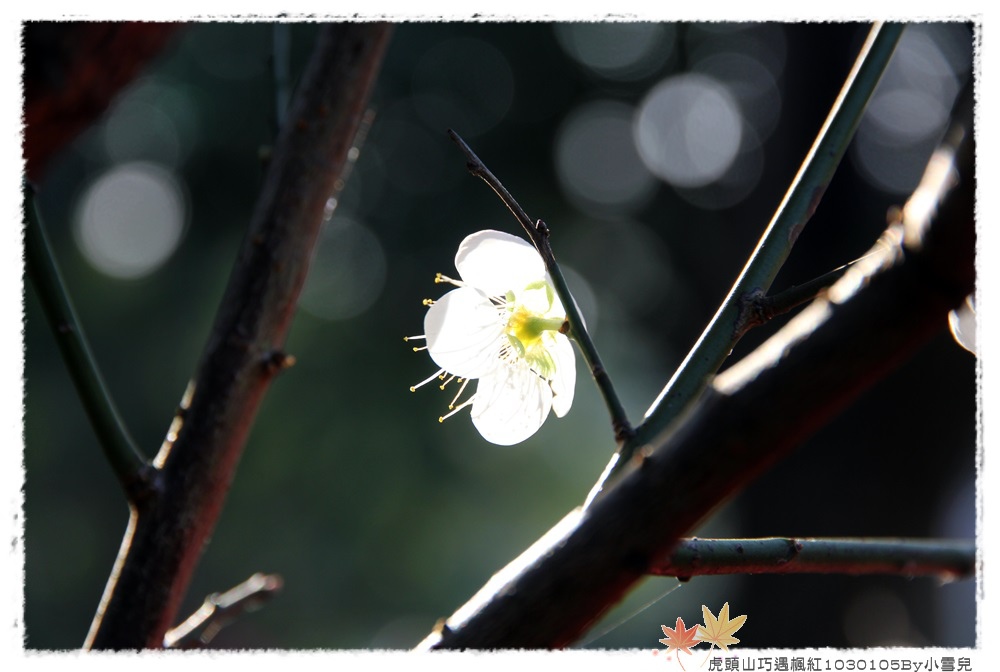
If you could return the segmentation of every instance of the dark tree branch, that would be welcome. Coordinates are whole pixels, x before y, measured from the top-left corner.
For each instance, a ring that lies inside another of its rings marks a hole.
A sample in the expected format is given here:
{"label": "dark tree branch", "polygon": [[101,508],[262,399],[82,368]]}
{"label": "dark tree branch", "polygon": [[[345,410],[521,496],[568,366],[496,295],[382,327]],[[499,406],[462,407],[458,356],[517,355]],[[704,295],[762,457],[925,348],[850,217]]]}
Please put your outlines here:
{"label": "dark tree branch", "polygon": [[178,413],[153,464],[162,474],[165,492],[159,497],[132,507],[127,532],[85,646],[97,649],[161,648],[165,634],[173,622],[195,566],[215,524],[262,397],[275,374],[290,361],[281,351],[324,215],[324,209],[345,166],[379,68],[391,29],[386,24],[356,23],[324,26],[276,146],[254,213],[194,379],[189,384]]}
{"label": "dark tree branch", "polygon": [[[739,492],[944,328],[948,311],[958,307],[975,286],[974,149],[971,134],[966,133],[957,155],[958,187],[941,196],[952,183],[947,149],[932,160],[922,186],[904,209],[904,225],[886,230],[884,248],[853,267],[825,296],[809,306],[759,349],[718,377],[687,416],[651,442],[655,449],[642,453],[637,468],[583,512],[575,510],[545,540],[541,540],[420,644],[418,648],[560,648],[574,642],[687,534],[725,500]],[[971,130],[971,114],[956,134]]]}
{"label": "dark tree branch", "polygon": [[854,538],[770,538],[748,539],[695,539],[683,539],[668,555],[651,566],[648,573],[660,576],[672,576],[683,579],[698,575],[777,573],[895,574],[908,577],[931,576],[946,580],[969,578],[974,574],[976,549],[973,541]]}

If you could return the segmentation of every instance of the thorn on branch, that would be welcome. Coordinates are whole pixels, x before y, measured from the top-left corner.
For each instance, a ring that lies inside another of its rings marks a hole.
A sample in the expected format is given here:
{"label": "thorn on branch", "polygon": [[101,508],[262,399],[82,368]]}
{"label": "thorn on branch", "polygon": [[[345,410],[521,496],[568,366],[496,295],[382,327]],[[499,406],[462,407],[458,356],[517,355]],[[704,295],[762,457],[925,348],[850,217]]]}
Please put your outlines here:
{"label": "thorn on branch", "polygon": [[296,358],[283,352],[282,350],[271,350],[264,358],[262,363],[268,373],[273,374],[285,369],[289,368],[296,363]]}

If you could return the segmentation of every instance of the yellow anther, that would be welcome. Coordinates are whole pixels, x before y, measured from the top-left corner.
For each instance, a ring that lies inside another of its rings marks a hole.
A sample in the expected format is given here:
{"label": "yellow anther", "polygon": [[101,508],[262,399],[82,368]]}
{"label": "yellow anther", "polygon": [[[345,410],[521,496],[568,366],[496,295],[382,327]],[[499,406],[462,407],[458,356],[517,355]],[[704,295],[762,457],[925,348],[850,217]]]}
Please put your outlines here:
{"label": "yellow anther", "polygon": [[435,284],[447,283],[459,287],[465,286],[465,284],[461,281],[451,278],[440,273],[437,273],[434,280]]}

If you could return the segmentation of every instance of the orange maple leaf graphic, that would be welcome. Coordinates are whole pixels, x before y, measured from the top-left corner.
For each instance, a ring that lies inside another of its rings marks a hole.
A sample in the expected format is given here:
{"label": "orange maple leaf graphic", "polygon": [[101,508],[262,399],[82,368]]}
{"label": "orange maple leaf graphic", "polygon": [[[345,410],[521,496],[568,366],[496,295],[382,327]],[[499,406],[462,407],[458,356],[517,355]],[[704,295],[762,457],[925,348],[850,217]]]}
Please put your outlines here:
{"label": "orange maple leaf graphic", "polygon": [[703,604],[702,608],[705,625],[698,625],[695,639],[711,643],[713,649],[716,645],[723,651],[728,652],[728,646],[738,644],[740,640],[732,636],[744,623],[747,618],[746,614],[739,616],[734,619],[729,619],[729,606],[727,601],[723,606],[717,619]]}
{"label": "orange maple leaf graphic", "polygon": [[[693,654],[689,647],[695,646],[699,643],[695,636],[699,626],[694,626],[686,629],[683,619],[678,617],[675,624],[675,628],[671,629],[661,624],[661,628],[666,637],[657,641],[667,646],[667,653],[675,650],[685,652],[692,656]],[[677,660],[681,664],[681,668],[684,669],[683,664],[678,656]]]}

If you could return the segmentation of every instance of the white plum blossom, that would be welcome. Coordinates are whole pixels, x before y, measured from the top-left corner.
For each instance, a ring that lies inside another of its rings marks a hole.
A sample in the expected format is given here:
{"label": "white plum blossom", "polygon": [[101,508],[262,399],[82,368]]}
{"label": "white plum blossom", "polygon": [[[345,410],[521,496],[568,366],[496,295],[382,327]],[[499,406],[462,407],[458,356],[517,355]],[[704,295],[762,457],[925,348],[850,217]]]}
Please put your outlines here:
{"label": "white plum blossom", "polygon": [[[576,378],[575,357],[571,343],[563,332],[566,321],[565,312],[537,251],[523,239],[501,232],[486,229],[464,238],[454,260],[460,277],[458,281],[439,274],[434,281],[452,284],[457,287],[435,301],[424,301],[429,308],[424,321],[425,335],[411,338],[426,338],[426,350],[441,370],[410,390],[436,379],[442,380],[441,389],[455,379],[461,386],[441,421],[470,405],[473,424],[485,439],[497,445],[514,445],[536,433],[552,409],[559,418],[565,415],[572,405]],[[478,379],[476,393],[459,404],[459,400],[470,380]]]}

